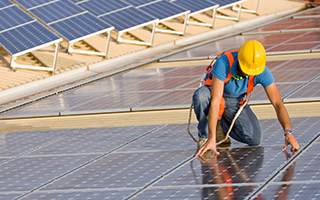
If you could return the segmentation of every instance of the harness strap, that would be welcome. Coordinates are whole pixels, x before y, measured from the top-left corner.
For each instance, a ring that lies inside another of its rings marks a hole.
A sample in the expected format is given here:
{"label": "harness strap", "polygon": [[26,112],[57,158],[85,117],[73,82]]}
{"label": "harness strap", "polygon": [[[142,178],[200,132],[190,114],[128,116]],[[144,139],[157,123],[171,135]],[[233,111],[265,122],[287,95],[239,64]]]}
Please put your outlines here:
{"label": "harness strap", "polygon": [[[234,62],[234,58],[232,54],[230,53],[232,52],[236,52],[239,50],[233,50],[229,51],[220,53],[217,57],[218,58],[222,56],[224,53],[227,56],[229,63],[230,68],[228,74],[227,78],[225,79],[224,83],[227,83],[232,77],[231,72],[232,66]],[[204,84],[205,85],[207,85],[211,87],[212,83],[212,75],[210,72],[209,75]],[[208,66],[206,71],[208,72],[212,71],[213,67],[214,66],[210,65]]]}
{"label": "harness strap", "polygon": [[[246,96],[247,98],[252,91],[253,91],[254,87],[254,77],[256,76],[249,76],[248,84]],[[239,102],[239,104],[243,104],[246,98],[243,99],[243,100]]]}

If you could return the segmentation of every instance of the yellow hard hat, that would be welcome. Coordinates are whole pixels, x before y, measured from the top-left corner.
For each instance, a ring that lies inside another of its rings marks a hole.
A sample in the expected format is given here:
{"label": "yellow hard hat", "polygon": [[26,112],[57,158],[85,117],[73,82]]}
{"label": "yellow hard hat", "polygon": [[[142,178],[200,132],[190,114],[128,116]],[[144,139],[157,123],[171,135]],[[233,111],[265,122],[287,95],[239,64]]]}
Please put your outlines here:
{"label": "yellow hard hat", "polygon": [[266,63],[266,53],[264,48],[262,44],[259,42],[255,40],[250,40],[243,44],[239,49],[238,55],[238,59],[241,69],[245,74],[250,75],[256,75],[261,74],[264,70]]}

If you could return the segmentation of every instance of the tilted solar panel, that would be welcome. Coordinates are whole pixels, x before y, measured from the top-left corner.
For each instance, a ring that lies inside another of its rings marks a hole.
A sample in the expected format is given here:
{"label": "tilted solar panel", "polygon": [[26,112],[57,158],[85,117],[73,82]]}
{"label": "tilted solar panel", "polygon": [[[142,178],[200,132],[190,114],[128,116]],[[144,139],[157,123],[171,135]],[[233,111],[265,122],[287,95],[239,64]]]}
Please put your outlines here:
{"label": "tilted solar panel", "polygon": [[138,6],[152,2],[156,1],[158,0],[120,0],[123,2],[127,3],[128,5],[137,6]]}
{"label": "tilted solar panel", "polygon": [[84,0],[70,0],[71,2],[76,3],[83,1]]}
{"label": "tilted solar panel", "polygon": [[96,16],[97,16],[108,13],[109,12],[117,10],[129,6],[125,3],[120,1],[100,0],[88,0],[90,1],[86,1],[76,4],[83,8],[87,10]]}
{"label": "tilted solar panel", "polygon": [[0,35],[0,43],[3,48],[4,48],[12,55],[26,51],[38,46],[60,39],[60,37],[55,34],[47,28],[45,27],[41,24],[36,21],[35,22],[13,29],[3,32]]}
{"label": "tilted solar panel", "polygon": [[13,4],[14,3],[9,0],[1,0],[0,3],[0,8],[2,8]]}
{"label": "tilted solar panel", "polygon": [[166,1],[157,1],[157,2],[144,5],[137,7],[140,9],[150,14],[151,15],[156,17],[160,19],[160,20],[166,18],[188,11],[189,10],[173,3]]}
{"label": "tilted solar panel", "polygon": [[29,10],[30,12],[46,24],[72,16],[84,12],[85,10],[80,7],[73,4],[72,2],[64,0],[61,0],[56,2],[44,5],[43,6],[34,8]]}
{"label": "tilted solar panel", "polygon": [[121,10],[104,15],[100,17],[99,18],[114,26],[116,31],[120,31],[135,27],[135,26],[150,22],[150,21],[155,20],[156,20],[156,18],[144,12],[143,12],[139,9],[131,6]]}
{"label": "tilted solar panel", "polygon": [[15,1],[26,9],[29,9],[34,7],[37,6],[43,5],[51,2],[55,2],[55,0],[15,0]]}
{"label": "tilted solar panel", "polygon": [[196,12],[207,8],[216,5],[215,3],[207,1],[207,0],[200,1],[188,0],[174,0],[170,2],[172,2],[191,11],[192,12]]}
{"label": "tilted solar panel", "polygon": [[[68,53],[72,54],[73,53],[87,54],[92,55],[107,56],[110,40],[110,33],[114,28],[108,24],[74,3],[68,0],[42,0],[38,1],[34,0],[31,1],[27,0],[18,0],[17,2],[28,11],[48,26],[54,30],[68,42]],[[78,50],[73,48],[74,42],[76,42],[103,33],[108,33],[108,35],[105,52],[87,51]]]}
{"label": "tilted solar panel", "polygon": [[9,6],[11,7],[4,8],[0,10],[0,31],[6,30],[6,29],[14,27],[31,21],[32,21],[36,20],[33,18],[18,7],[16,6]]}
{"label": "tilted solar panel", "polygon": [[[62,41],[61,38],[28,14],[24,11],[14,4],[9,5],[0,9],[0,44],[11,56],[10,63],[6,58],[2,57],[5,63],[13,69],[20,68],[32,69],[50,71],[54,71],[55,69],[58,50],[58,43]],[[52,68],[48,67],[42,67],[27,65],[23,65],[14,63],[18,56],[28,53],[46,46],[53,45],[55,43],[56,47]],[[6,1],[1,1],[1,3],[9,3]]]}
{"label": "tilted solar panel", "polygon": [[217,4],[219,4],[219,8],[220,7],[227,5],[232,4],[236,2],[238,2],[241,0],[206,0],[211,2]]}
{"label": "tilted solar panel", "polygon": [[71,41],[82,37],[88,35],[93,34],[100,31],[105,32],[105,28],[106,29],[110,28],[110,25],[103,21],[98,19],[93,15],[90,13],[85,13],[81,15],[80,15],[60,21],[57,22],[50,25],[50,27],[60,34],[62,37],[69,41]]}

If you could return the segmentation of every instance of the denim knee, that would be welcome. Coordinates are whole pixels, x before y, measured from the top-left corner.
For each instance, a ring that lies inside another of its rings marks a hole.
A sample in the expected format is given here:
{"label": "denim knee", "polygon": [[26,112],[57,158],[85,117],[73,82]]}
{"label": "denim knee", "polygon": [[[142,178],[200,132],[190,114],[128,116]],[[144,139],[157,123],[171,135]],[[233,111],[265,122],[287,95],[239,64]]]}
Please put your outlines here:
{"label": "denim knee", "polygon": [[196,104],[204,102],[209,102],[211,98],[211,92],[210,88],[206,86],[201,86],[203,87],[200,87],[194,92],[193,97],[193,103]]}

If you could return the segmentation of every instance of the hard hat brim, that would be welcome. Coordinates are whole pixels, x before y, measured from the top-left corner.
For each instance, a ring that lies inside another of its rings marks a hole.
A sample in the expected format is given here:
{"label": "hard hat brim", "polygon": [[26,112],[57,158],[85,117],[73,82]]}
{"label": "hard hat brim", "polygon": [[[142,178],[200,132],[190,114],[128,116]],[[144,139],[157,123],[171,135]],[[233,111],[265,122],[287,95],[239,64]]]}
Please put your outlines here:
{"label": "hard hat brim", "polygon": [[239,60],[239,64],[241,68],[241,69],[243,72],[244,73],[248,75],[258,75],[262,73],[264,71],[266,63],[265,62],[261,64],[261,65],[254,69],[251,69],[247,67]]}

